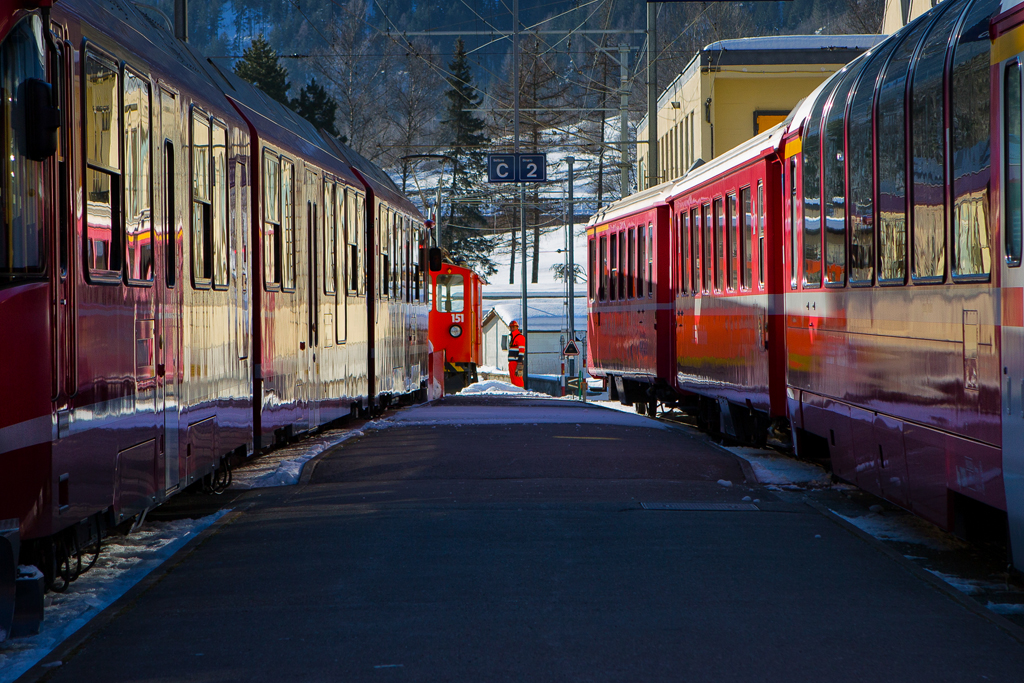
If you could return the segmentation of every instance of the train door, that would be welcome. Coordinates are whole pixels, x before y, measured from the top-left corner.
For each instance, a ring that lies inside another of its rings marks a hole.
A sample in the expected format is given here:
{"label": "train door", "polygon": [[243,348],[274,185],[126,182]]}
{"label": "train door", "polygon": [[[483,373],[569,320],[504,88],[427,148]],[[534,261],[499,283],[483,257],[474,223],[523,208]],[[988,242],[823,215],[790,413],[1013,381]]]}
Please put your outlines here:
{"label": "train door", "polygon": [[160,87],[160,145],[159,167],[163,182],[158,184],[164,191],[158,199],[161,203],[160,243],[162,247],[163,282],[157,282],[159,342],[157,349],[158,408],[163,414],[164,444],[164,489],[168,493],[178,487],[182,475],[181,468],[179,431],[180,425],[180,374],[182,343],[179,266],[178,237],[182,232],[179,202],[184,193],[180,185],[183,170],[180,155],[179,119],[181,115],[178,96]]}
{"label": "train door", "polygon": [[66,436],[69,423],[69,398],[77,392],[75,313],[74,265],[76,259],[71,258],[74,218],[71,205],[72,161],[72,150],[70,146],[70,132],[72,128],[71,85],[71,46],[63,41],[63,27],[53,25],[55,52],[50,53],[49,68],[54,100],[61,114],[61,124],[58,130],[58,147],[55,157],[54,194],[57,198],[51,224],[55,227],[53,239],[56,267],[52,269],[52,301],[54,317],[52,352],[53,373],[52,396],[57,403],[59,437]]}
{"label": "train door", "polygon": [[1024,200],[1022,178],[1022,79],[1022,56],[1007,61],[1002,81],[1004,100],[1002,120],[1002,139],[1004,143],[1003,176],[1003,244],[1004,258],[1000,260],[1002,305],[1001,336],[1000,344],[1003,368],[1002,387],[1002,448],[1003,470],[1013,564],[1024,571],[1024,450],[1020,446],[1024,441],[1024,268],[1022,264],[1022,229]]}
{"label": "train door", "polygon": [[320,311],[319,259],[318,255],[319,247],[319,199],[322,195],[318,175],[307,170],[306,175],[307,221],[306,230],[308,242],[307,267],[307,285],[308,289],[307,314],[307,331],[306,372],[307,410],[310,429],[314,428],[320,424],[320,406],[319,401],[321,393],[318,368],[319,336],[318,323]]}

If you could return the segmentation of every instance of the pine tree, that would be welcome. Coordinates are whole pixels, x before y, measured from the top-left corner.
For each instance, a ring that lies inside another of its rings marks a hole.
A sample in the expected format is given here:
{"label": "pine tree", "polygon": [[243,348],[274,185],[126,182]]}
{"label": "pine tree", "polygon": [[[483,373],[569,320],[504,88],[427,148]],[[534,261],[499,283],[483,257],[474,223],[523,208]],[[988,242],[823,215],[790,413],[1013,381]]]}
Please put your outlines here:
{"label": "pine tree", "polygon": [[287,70],[279,64],[278,54],[261,33],[243,53],[243,58],[235,64],[234,72],[241,78],[261,89],[265,94],[289,107],[289,100],[287,94],[291,84],[287,81]]}
{"label": "pine tree", "polygon": [[312,78],[309,84],[303,87],[298,98],[291,100],[290,106],[294,111],[317,127],[326,131],[335,137],[339,135],[335,122],[338,104],[327,92],[325,88],[316,82],[316,78]]}
{"label": "pine tree", "polygon": [[484,121],[469,111],[480,106],[482,99],[474,86],[464,43],[461,38],[456,40],[453,58],[448,67],[449,74],[446,79],[450,88],[445,92],[448,102],[445,119],[441,121],[444,141],[448,146],[449,154],[454,160],[451,184],[451,200],[448,223],[443,232],[442,247],[454,263],[472,268],[485,277],[498,271],[490,257],[496,241],[483,232],[487,227],[487,221],[478,208],[470,204],[460,202],[459,198],[476,191],[486,171],[486,153],[484,146],[489,143]]}

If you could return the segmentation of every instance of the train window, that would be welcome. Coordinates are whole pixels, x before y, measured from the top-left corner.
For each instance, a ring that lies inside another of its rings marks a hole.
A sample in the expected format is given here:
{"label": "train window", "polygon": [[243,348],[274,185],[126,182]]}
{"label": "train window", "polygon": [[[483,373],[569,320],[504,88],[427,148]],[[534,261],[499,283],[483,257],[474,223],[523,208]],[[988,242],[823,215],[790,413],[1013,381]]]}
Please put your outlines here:
{"label": "train window", "polygon": [[115,67],[95,54],[86,53],[84,73],[86,97],[85,114],[87,161],[85,184],[87,224],[86,255],[87,273],[92,281],[119,282],[122,268],[120,218],[121,173],[119,144],[121,116],[119,104],[119,74]]}
{"label": "train window", "polygon": [[597,286],[597,282],[599,278],[599,271],[597,270],[596,253],[596,239],[592,236],[588,241],[588,264],[589,268],[588,285],[588,293],[591,300],[595,300],[595,291]]}
{"label": "train window", "polygon": [[337,262],[337,227],[335,221],[335,201],[334,197],[335,187],[330,183],[325,183],[324,188],[323,212],[324,220],[324,255],[323,262],[324,272],[323,276],[324,282],[324,293],[328,295],[336,294]]}
{"label": "train window", "polygon": [[610,279],[609,300],[613,301],[617,299],[618,259],[618,233],[613,233],[610,237],[609,259],[610,263]]}
{"label": "train window", "polygon": [[742,219],[741,241],[741,284],[743,288],[750,289],[752,285],[753,273],[753,212],[751,192],[750,187],[740,189],[739,193],[740,201],[740,211]]}
{"label": "train window", "polygon": [[738,279],[738,270],[737,266],[739,229],[740,222],[736,194],[731,194],[726,197],[727,222],[726,235],[726,243],[728,286],[731,291],[737,289]]}
{"label": "train window", "polygon": [[346,189],[346,228],[348,244],[348,252],[347,267],[349,292],[357,295],[363,293],[362,266],[362,255],[360,246],[362,237],[361,227],[362,223],[360,211],[363,204],[362,197],[358,195],[353,195],[352,191]]}
{"label": "train window", "polygon": [[191,225],[192,283],[194,288],[208,286],[213,276],[212,243],[212,206],[210,168],[211,164],[210,139],[211,127],[205,114],[195,109],[192,118],[192,165],[191,169],[192,187],[192,216]]}
{"label": "train window", "polygon": [[714,261],[713,236],[714,230],[711,219],[711,206],[705,203],[702,207],[701,222],[703,226],[704,272],[705,276],[704,281],[704,292],[709,292],[713,290],[715,268]]}
{"label": "train window", "polygon": [[723,199],[714,199],[713,205],[714,243],[714,255],[713,262],[715,266],[714,270],[715,274],[714,287],[717,292],[723,290],[725,284],[726,264],[726,246],[725,239],[726,225]]}
{"label": "train window", "polygon": [[822,162],[824,214],[825,286],[844,286],[846,282],[846,181],[845,173],[846,137],[846,113],[850,90],[865,63],[865,59],[861,59],[847,71],[833,93],[824,125]]}
{"label": "train window", "polygon": [[868,59],[856,85],[851,104],[848,129],[849,149],[857,151],[848,158],[848,176],[847,201],[850,233],[849,274],[851,285],[869,285],[873,282],[875,257],[874,176],[874,162],[872,117],[875,87],[878,77],[895,42],[890,41]]}
{"label": "train window", "polygon": [[757,199],[756,214],[757,218],[755,231],[758,237],[758,278],[759,288],[763,290],[765,283],[765,250],[766,246],[765,227],[765,222],[764,187],[762,181],[758,181],[757,188]]}
{"label": "train window", "polygon": [[263,210],[264,214],[263,231],[263,247],[264,281],[265,287],[269,289],[278,287],[281,282],[281,211],[280,194],[281,182],[280,159],[268,152],[263,156]]}
{"label": "train window", "polygon": [[804,126],[802,145],[802,157],[803,249],[803,288],[815,288],[821,286],[821,198],[820,185],[821,123],[824,106],[829,94],[829,88],[820,92],[811,114]]}
{"label": "train window", "polygon": [[598,252],[600,262],[599,271],[599,289],[598,296],[599,300],[603,301],[607,300],[609,291],[608,249],[607,237],[600,237]]}
{"label": "train window", "polygon": [[229,283],[230,240],[229,236],[230,224],[229,220],[230,216],[228,197],[229,191],[227,165],[227,130],[221,123],[214,122],[212,133],[213,183],[212,191],[213,207],[213,232],[212,236],[214,269],[213,285],[225,288]]}
{"label": "train window", "polygon": [[177,266],[176,251],[177,218],[176,209],[176,179],[174,151],[174,144],[169,140],[165,140],[164,146],[165,168],[164,178],[165,194],[166,233],[164,237],[165,259],[165,278],[166,286],[170,288],[175,287]]}
{"label": "train window", "polygon": [[643,263],[642,246],[643,242],[643,226],[640,226],[640,236],[641,244],[639,252],[640,258],[639,265],[637,262],[636,231],[633,227],[629,229],[627,246],[628,256],[627,258],[628,270],[626,277],[627,298],[633,298],[636,294],[638,288],[636,285],[636,279],[642,279],[643,271],[642,265]]}
{"label": "train window", "polygon": [[[912,263],[912,277],[918,282],[940,282],[944,279],[946,262],[945,254],[946,226],[944,165],[945,157],[945,139],[943,73],[949,39],[961,13],[959,4],[946,3],[941,16],[933,25],[923,42],[915,64],[912,85],[913,96],[910,100],[912,172],[912,220],[911,225]],[[955,6],[955,11],[946,11]]]}
{"label": "train window", "polygon": [[798,214],[799,196],[797,190],[797,173],[798,157],[795,155],[789,158],[789,182],[790,194],[789,198],[790,210],[790,284],[792,289],[797,289],[798,227]]}
{"label": "train window", "polygon": [[690,283],[690,289],[693,294],[697,294],[700,288],[701,280],[701,267],[700,232],[700,226],[697,208],[692,208],[690,212],[691,236],[690,234],[692,267],[690,274],[691,278]]}
{"label": "train window", "polygon": [[991,270],[991,256],[989,210],[990,159],[989,140],[990,83],[988,78],[990,49],[989,20],[999,6],[998,0],[980,0],[972,6],[963,22],[961,33],[954,52],[951,76],[951,120],[957,123],[951,127],[953,169],[953,213],[952,260],[954,278],[986,279]]}
{"label": "train window", "polygon": [[1022,119],[1021,64],[1020,60],[1014,60],[1008,64],[1004,79],[1005,113],[1004,117],[1005,137],[1006,216],[1005,241],[1005,252],[1006,262],[1012,267],[1020,266],[1022,257],[1022,166],[1021,162],[1022,142]]}
{"label": "train window", "polygon": [[649,222],[647,232],[647,247],[646,251],[647,257],[647,297],[653,297],[655,284],[653,273],[653,224]]}
{"label": "train window", "polygon": [[[3,142],[3,152],[0,158],[0,282],[42,275],[46,269],[46,240],[39,199],[34,189],[44,186],[44,163],[27,159],[20,141],[24,137],[26,104],[21,96],[25,91],[24,83],[31,78],[46,79],[39,17],[29,16],[15,26],[8,35],[0,48],[0,90],[3,94],[0,110],[0,138]],[[104,220],[109,224],[110,200],[102,203],[103,195],[98,196],[95,210],[91,193],[88,198],[90,237],[101,239],[106,236],[102,227]],[[87,119],[90,135],[96,135],[92,127],[99,121]],[[91,103],[95,93],[86,91]],[[106,264],[101,260],[102,270],[107,270]],[[87,68],[96,68],[89,66],[91,60],[87,56]],[[92,261],[90,253],[86,258],[91,265]]]}
{"label": "train window", "polygon": [[[645,229],[641,224],[637,229],[637,257],[635,261],[630,256],[631,267],[635,268],[636,296],[641,298],[644,294],[644,287],[645,241],[644,235]],[[631,246],[633,241],[631,234]]]}
{"label": "train window", "polygon": [[627,235],[624,231],[619,237],[618,281],[617,285],[619,298],[623,299],[627,298],[626,286],[628,261],[627,256],[627,244],[626,239]]}
{"label": "train window", "polygon": [[294,167],[292,163],[282,158],[281,163],[281,205],[282,227],[282,249],[281,253],[282,267],[282,287],[287,290],[294,290],[296,283],[295,205],[294,182]]}
{"label": "train window", "polygon": [[437,288],[435,302],[437,311],[451,313],[464,311],[464,279],[462,275],[452,274],[439,274],[436,278]]}
{"label": "train window", "polygon": [[150,284],[154,277],[154,245],[151,200],[151,181],[150,136],[151,126],[149,85],[144,79],[125,69],[123,81],[123,96],[122,103],[124,127],[124,195],[127,275],[131,284]]}
{"label": "train window", "polygon": [[905,283],[907,235],[905,149],[906,136],[905,115],[905,88],[910,59],[928,22],[920,20],[893,52],[883,74],[878,95],[878,115],[876,133],[878,156],[879,231],[878,236],[879,282],[890,284]]}
{"label": "train window", "polygon": [[678,256],[679,264],[678,268],[679,286],[679,290],[684,293],[689,292],[689,275],[687,271],[690,260],[689,256],[690,234],[689,215],[687,211],[683,211],[678,214],[679,233],[678,238]]}

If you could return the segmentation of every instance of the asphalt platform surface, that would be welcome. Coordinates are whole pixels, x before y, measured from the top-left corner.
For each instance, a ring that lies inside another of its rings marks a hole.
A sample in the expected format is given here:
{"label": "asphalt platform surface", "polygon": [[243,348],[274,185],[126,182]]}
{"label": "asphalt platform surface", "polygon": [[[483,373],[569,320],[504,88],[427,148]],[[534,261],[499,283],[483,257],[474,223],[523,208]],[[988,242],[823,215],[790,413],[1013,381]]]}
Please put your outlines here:
{"label": "asphalt platform surface", "polygon": [[250,491],[230,502],[236,513],[171,562],[154,581],[112,606],[73,648],[53,653],[63,665],[29,672],[25,679],[58,682],[271,681],[1014,681],[1024,681],[1024,650],[1019,633],[924,579],[890,553],[794,496],[783,496],[747,481],[739,459],[692,433],[645,418],[565,401],[458,397],[405,410],[312,461],[298,486]]}

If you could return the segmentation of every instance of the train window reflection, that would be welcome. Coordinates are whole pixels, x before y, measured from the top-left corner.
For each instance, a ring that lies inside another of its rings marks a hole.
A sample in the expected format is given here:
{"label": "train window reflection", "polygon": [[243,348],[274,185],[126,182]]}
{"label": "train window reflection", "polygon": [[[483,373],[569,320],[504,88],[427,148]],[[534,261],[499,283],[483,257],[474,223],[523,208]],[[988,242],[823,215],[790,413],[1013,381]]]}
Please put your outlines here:
{"label": "train window reflection", "polygon": [[823,142],[823,188],[825,239],[825,278],[827,286],[844,286],[846,279],[846,181],[845,174],[846,138],[845,129],[848,98],[851,88],[866,60],[861,59],[847,71],[834,92],[826,118]]}
{"label": "train window reflection", "polygon": [[911,113],[913,181],[912,190],[913,209],[912,220],[912,275],[915,280],[926,282],[941,282],[945,275],[946,231],[944,159],[945,161],[943,74],[949,38],[960,15],[959,6],[947,2],[947,6],[924,40],[916,62],[912,87]]}
{"label": "train window reflection", "polygon": [[0,163],[0,230],[0,279],[15,278],[41,274],[46,270],[45,239],[38,195],[33,189],[43,185],[43,163],[29,160],[24,153],[23,144],[26,125],[25,114],[26,108],[20,96],[26,91],[22,84],[29,78],[45,79],[40,23],[38,17],[30,16],[13,28],[0,49],[0,89],[4,94],[0,108],[0,140],[4,140]]}
{"label": "train window reflection", "polygon": [[627,267],[627,251],[626,234],[624,231],[619,238],[619,259],[618,280],[617,285],[619,298],[624,300],[627,296],[625,284]]}
{"label": "train window reflection", "polygon": [[820,133],[822,114],[830,90],[826,89],[819,94],[811,115],[805,125],[802,146],[803,243],[803,284],[805,288],[821,287],[821,212],[820,171],[821,137]]}
{"label": "train window reflection", "polygon": [[701,221],[703,226],[703,231],[704,275],[704,292],[710,292],[713,288],[715,267],[714,262],[713,235],[714,230],[711,221],[711,208],[709,204],[702,205]]}
{"label": "train window reflection", "polygon": [[324,294],[333,295],[336,291],[337,263],[337,227],[335,222],[334,199],[334,188],[332,184],[325,183],[323,207],[324,221]]}
{"label": "train window reflection", "polygon": [[437,311],[451,313],[463,312],[464,308],[464,279],[462,275],[446,274],[448,275],[438,275],[436,279],[437,289],[435,300]]}
{"label": "train window reflection", "polygon": [[952,129],[951,133],[953,169],[953,276],[987,277],[991,270],[990,222],[989,218],[990,146],[989,114],[990,108],[990,80],[988,76],[990,48],[989,20],[999,6],[998,0],[980,0],[973,5],[963,23],[953,60],[951,82]]}
{"label": "train window reflection", "polygon": [[149,83],[127,70],[124,75],[123,109],[124,125],[124,151],[125,215],[127,266],[129,280],[136,283],[147,283],[153,281],[153,232],[151,202],[150,119],[150,98]]}
{"label": "train window reflection", "polygon": [[753,228],[752,201],[750,187],[740,189],[740,209],[742,217],[741,254],[741,285],[748,290],[752,284],[753,256]]}
{"label": "train window reflection", "polygon": [[641,224],[637,230],[638,239],[637,248],[636,273],[635,272],[636,286],[636,296],[641,297],[644,295],[644,275],[645,253],[645,236],[644,238],[645,227]]}
{"label": "train window reflection", "polygon": [[281,207],[282,223],[281,268],[282,286],[287,290],[294,290],[296,281],[295,266],[295,228],[294,167],[291,162],[281,160]]}
{"label": "train window reflection", "polygon": [[762,181],[758,181],[757,190],[757,218],[756,233],[758,236],[758,278],[759,288],[763,290],[765,283],[765,217],[764,194],[764,187]]}
{"label": "train window reflection", "polygon": [[873,146],[872,113],[876,81],[895,42],[889,41],[880,50],[869,57],[861,74],[852,98],[848,127],[849,149],[857,151],[848,160],[847,211],[849,215],[850,245],[849,263],[850,271],[849,279],[852,285],[869,285],[873,282],[875,257],[874,174],[874,153]]}
{"label": "train window reflection", "polygon": [[612,234],[610,238],[609,258],[610,264],[610,283],[609,300],[613,301],[617,299],[618,262],[618,234]]}
{"label": "train window reflection", "polygon": [[647,230],[647,247],[646,251],[647,255],[647,297],[653,297],[655,284],[653,273],[653,255],[654,251],[653,244],[653,224],[649,222]]}
{"label": "train window reflection", "polygon": [[715,233],[714,242],[714,247],[715,279],[714,283],[716,291],[720,291],[724,288],[725,278],[725,270],[726,252],[725,235],[726,229],[723,200],[720,198],[713,201],[713,220]]}
{"label": "train window reflection", "polygon": [[588,293],[591,300],[595,299],[595,290],[599,275],[597,270],[596,257],[596,240],[592,238],[588,241],[588,263],[589,267],[588,288]]}
{"label": "train window reflection", "polygon": [[700,234],[700,224],[698,220],[698,213],[696,208],[690,210],[691,236],[691,258],[692,262],[691,275],[691,292],[696,294],[700,288],[701,280],[701,255],[699,238]]}
{"label": "train window reflection", "polygon": [[227,132],[224,126],[215,122],[213,127],[212,142],[212,160],[213,164],[212,187],[213,222],[212,229],[212,256],[214,264],[214,285],[227,286],[229,282],[229,218],[227,166]]}
{"label": "train window reflection", "polygon": [[281,279],[281,240],[280,191],[281,179],[279,159],[268,152],[263,157],[263,202],[264,218],[263,243],[264,282],[267,287],[279,286]]}
{"label": "train window reflection", "polygon": [[678,238],[678,268],[679,288],[680,292],[685,293],[689,291],[689,279],[687,271],[689,264],[689,254],[690,236],[689,215],[685,211],[678,214],[679,233]]}
{"label": "train window reflection", "polygon": [[86,120],[87,169],[85,186],[87,222],[86,257],[89,275],[120,277],[121,265],[120,218],[121,171],[120,164],[120,137],[119,74],[115,68],[95,55],[87,53],[85,60]]}
{"label": "train window reflection", "polygon": [[907,227],[905,148],[906,132],[905,99],[906,81],[911,58],[928,22],[919,20],[893,52],[879,86],[877,128],[879,216],[878,252],[879,260],[879,281],[891,284],[904,284],[906,273]]}
{"label": "train window reflection", "polygon": [[599,272],[599,300],[604,301],[608,298],[609,276],[607,255],[608,251],[607,238],[601,236],[598,251],[600,261]]}
{"label": "train window reflection", "polygon": [[736,194],[731,194],[726,197],[727,223],[726,229],[728,286],[730,290],[736,290],[738,277],[737,261],[738,257],[738,246],[739,214]]}
{"label": "train window reflection", "polygon": [[1005,114],[1004,118],[1005,134],[1006,219],[1005,242],[1006,261],[1011,266],[1020,266],[1022,254],[1022,185],[1021,166],[1022,138],[1021,63],[1015,59],[1007,67],[1004,79]]}
{"label": "train window reflection", "polygon": [[204,114],[195,111],[192,120],[192,166],[191,170],[193,191],[191,244],[193,285],[198,287],[212,278],[212,213],[210,183],[210,125]]}

